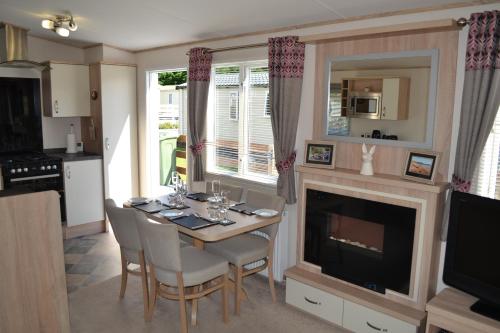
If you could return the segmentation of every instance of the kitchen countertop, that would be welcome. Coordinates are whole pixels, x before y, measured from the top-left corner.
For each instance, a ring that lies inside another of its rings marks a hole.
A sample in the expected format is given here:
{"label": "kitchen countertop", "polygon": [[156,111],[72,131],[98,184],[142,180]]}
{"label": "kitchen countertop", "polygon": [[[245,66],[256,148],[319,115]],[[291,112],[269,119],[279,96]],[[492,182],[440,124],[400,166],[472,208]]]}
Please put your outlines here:
{"label": "kitchen countertop", "polygon": [[43,152],[47,154],[47,155],[62,158],[63,162],[82,161],[87,160],[102,159],[102,156],[98,154],[84,152],[80,152],[69,154],[70,153],[65,153],[66,148],[62,148],[58,149],[47,149]]}

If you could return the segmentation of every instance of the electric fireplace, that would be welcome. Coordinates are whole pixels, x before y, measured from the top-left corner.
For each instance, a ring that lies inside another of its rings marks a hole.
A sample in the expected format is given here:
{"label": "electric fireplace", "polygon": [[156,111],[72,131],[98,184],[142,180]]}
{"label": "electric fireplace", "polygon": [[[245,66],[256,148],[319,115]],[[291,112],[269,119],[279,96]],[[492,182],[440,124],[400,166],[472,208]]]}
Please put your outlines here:
{"label": "electric fireplace", "polygon": [[311,189],[307,189],[306,194],[304,248],[304,261],[320,266],[322,273],[372,290],[384,294],[387,288],[402,294],[409,295],[416,216],[416,209]]}

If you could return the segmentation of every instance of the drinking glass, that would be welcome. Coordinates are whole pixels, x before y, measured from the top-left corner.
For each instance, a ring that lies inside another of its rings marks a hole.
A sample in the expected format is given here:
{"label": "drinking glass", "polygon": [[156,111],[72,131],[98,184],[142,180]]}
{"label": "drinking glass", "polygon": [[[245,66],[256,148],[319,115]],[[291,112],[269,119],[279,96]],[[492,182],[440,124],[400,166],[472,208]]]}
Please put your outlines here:
{"label": "drinking glass", "polygon": [[221,188],[220,181],[221,180],[213,180],[211,184],[213,196],[216,198],[218,198],[220,195]]}
{"label": "drinking glass", "polygon": [[230,192],[231,191],[226,190],[222,190],[220,193],[220,197],[219,212],[220,222],[225,223],[229,222],[228,215],[228,211],[230,204],[229,196]]}

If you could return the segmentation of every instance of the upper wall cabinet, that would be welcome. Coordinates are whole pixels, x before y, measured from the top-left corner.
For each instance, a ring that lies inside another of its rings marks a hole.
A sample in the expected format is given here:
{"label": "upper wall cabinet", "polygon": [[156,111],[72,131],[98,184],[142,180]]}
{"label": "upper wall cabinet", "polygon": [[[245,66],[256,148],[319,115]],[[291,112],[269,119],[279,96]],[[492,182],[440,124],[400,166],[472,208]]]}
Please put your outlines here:
{"label": "upper wall cabinet", "polygon": [[44,70],[42,74],[44,113],[45,116],[54,117],[73,117],[90,116],[89,78],[89,65],[48,62],[51,69]]}

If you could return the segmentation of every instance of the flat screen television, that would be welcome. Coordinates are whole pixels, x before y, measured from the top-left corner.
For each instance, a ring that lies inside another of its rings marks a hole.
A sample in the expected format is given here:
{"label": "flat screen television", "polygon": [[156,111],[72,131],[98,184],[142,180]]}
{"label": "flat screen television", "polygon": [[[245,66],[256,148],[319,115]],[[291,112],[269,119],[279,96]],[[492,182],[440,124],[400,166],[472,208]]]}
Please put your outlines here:
{"label": "flat screen television", "polygon": [[0,77],[0,154],[11,153],[34,152],[41,152],[43,149],[42,126],[40,92],[40,79],[34,78]]}
{"label": "flat screen television", "polygon": [[452,195],[448,235],[446,249],[443,279],[445,283],[476,297],[480,300],[471,306],[471,310],[500,321],[500,200],[495,200],[471,194],[454,191]]}

